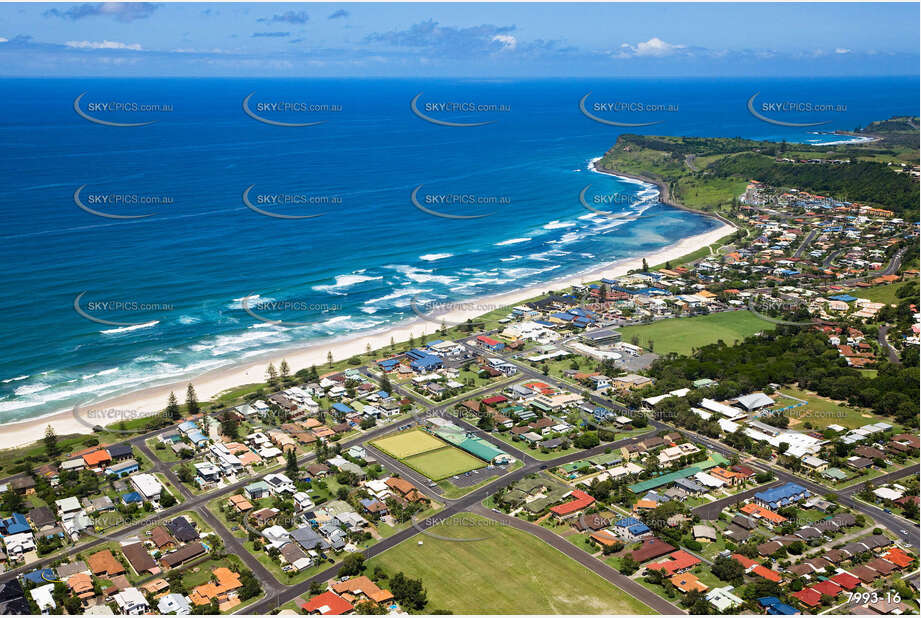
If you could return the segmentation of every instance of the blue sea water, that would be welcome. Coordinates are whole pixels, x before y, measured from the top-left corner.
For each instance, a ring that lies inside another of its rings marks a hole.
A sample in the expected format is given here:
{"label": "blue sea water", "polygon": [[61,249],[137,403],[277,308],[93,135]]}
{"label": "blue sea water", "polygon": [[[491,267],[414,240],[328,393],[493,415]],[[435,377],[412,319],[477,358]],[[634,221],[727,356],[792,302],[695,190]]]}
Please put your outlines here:
{"label": "blue sea water", "polygon": [[[314,80],[152,79],[1,80],[0,250],[4,299],[0,328],[0,422],[31,418],[111,395],[184,378],[273,349],[379,329],[414,316],[409,303],[459,302],[598,267],[601,263],[644,254],[715,227],[714,220],[660,205],[651,187],[589,172],[586,165],[612,146],[620,133],[726,136],[819,143],[839,139],[816,131],[846,130],[895,114],[917,113],[917,77],[876,79],[470,80]],[[831,121],[817,128],[791,128],[761,122],[748,112],[745,101],[756,92],[760,101],[806,101],[846,106],[846,110],[776,117],[800,122]],[[677,111],[597,114],[629,122],[661,121],[652,127],[624,128],[597,123],[579,112],[578,101],[590,91],[592,100],[677,105]],[[342,110],[278,113],[263,105],[261,116],[284,122],[325,121],[310,127],[282,127],[261,123],[243,113],[242,100],[254,91],[252,102],[306,102],[337,106]],[[579,203],[579,192],[591,183],[590,195],[618,195],[609,209],[631,215],[617,220],[591,213]],[[260,304],[260,316],[306,323],[298,327],[272,326],[243,311],[240,299],[300,303],[287,311]],[[115,113],[96,109],[101,102],[170,104],[172,111]],[[477,128],[430,124],[410,112],[410,100],[421,91],[420,109],[439,119],[466,123],[493,121]],[[102,204],[100,195],[166,196],[169,204]],[[80,110],[116,122],[158,121],[141,127],[101,126],[74,112],[74,99],[85,91]],[[470,102],[503,106],[499,110],[443,112],[424,102]],[[280,194],[335,198],[327,204],[272,204],[265,197]],[[439,205],[424,196],[490,196],[496,203]],[[445,214],[491,214],[477,219],[448,219],[422,212],[409,199],[420,184],[419,199],[428,208]],[[254,212],[243,204],[242,194],[250,186],[251,203],[264,211],[287,215],[324,214],[310,219],[279,219]],[[154,217],[124,220],[99,217],[76,206],[73,193],[82,185],[81,203],[100,212]],[[82,317],[73,305],[83,291],[78,305],[85,314],[118,324],[105,324]],[[115,310],[96,304],[104,301],[125,303]]]}

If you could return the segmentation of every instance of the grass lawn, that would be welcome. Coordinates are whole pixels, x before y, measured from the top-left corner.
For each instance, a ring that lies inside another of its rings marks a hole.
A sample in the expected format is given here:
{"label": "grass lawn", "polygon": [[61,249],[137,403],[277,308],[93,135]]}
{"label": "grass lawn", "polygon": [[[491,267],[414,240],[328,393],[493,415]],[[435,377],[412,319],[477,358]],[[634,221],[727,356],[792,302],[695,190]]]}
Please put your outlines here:
{"label": "grass lawn", "polygon": [[432,480],[437,481],[459,474],[487,466],[486,462],[465,452],[451,446],[427,452],[403,459],[404,463]]}
{"label": "grass lawn", "polygon": [[808,401],[807,405],[791,409],[786,412],[790,419],[789,428],[794,429],[803,429],[806,422],[810,423],[814,429],[825,429],[828,425],[837,424],[852,429],[876,422],[887,421],[884,417],[877,416],[864,409],[851,407],[844,403],[821,397],[813,393],[794,387],[783,387],[775,398],[777,408],[797,403],[790,399],[779,395],[786,394],[798,399]]}
{"label": "grass lawn", "polygon": [[157,458],[161,461],[171,463],[180,461],[180,459],[172,449],[168,445],[166,448],[158,449],[157,446],[162,444],[158,438],[152,438],[145,441],[146,445]]}
{"label": "grass lawn", "polygon": [[858,288],[853,291],[853,295],[859,298],[865,298],[875,302],[879,302],[889,304],[896,304],[902,300],[896,296],[896,292],[901,288],[907,284],[907,282],[893,283],[895,284],[884,285],[867,288]]}
{"label": "grass lawn", "polygon": [[401,459],[442,448],[447,444],[439,439],[421,430],[411,430],[402,433],[387,437],[371,442],[372,445],[384,452],[396,458]]}
{"label": "grass lawn", "polygon": [[445,609],[460,614],[649,614],[652,610],[571,559],[526,533],[470,514],[449,519],[432,530],[438,535],[453,538],[488,537],[478,542],[453,542],[423,535],[390,549],[369,561],[370,570],[379,565],[392,574],[402,571],[409,577],[422,579],[429,601],[426,611]]}
{"label": "grass lawn", "polygon": [[620,329],[624,341],[631,342],[634,336],[638,337],[640,346],[647,348],[650,340],[654,343],[654,352],[661,354],[672,352],[687,355],[694,349],[722,340],[728,345],[765,330],[774,330],[774,325],[759,318],[747,311],[732,311],[688,318],[679,318],[662,320],[651,324],[625,327]]}

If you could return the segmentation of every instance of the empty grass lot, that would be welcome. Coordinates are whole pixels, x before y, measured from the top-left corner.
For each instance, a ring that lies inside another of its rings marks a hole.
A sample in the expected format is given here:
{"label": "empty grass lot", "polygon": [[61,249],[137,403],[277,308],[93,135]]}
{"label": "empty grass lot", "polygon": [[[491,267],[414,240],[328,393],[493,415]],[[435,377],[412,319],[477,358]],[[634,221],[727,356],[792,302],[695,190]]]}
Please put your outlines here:
{"label": "empty grass lot", "polygon": [[452,538],[487,538],[474,542],[453,542],[422,534],[369,560],[370,571],[379,565],[392,574],[402,571],[411,578],[421,578],[430,602],[425,610],[446,609],[456,614],[652,614],[652,610],[573,560],[529,534],[465,512],[431,529],[437,535]]}
{"label": "empty grass lot", "polygon": [[638,337],[640,346],[647,348],[650,340],[654,343],[654,352],[659,354],[675,353],[688,356],[691,351],[721,340],[729,345],[762,331],[774,329],[774,325],[759,318],[747,311],[731,311],[695,317],[668,319],[645,325],[627,326],[620,329],[623,341],[632,342],[634,336]]}
{"label": "empty grass lot", "polygon": [[443,441],[421,430],[413,430],[376,440],[371,443],[380,450],[396,458],[400,459],[442,448],[447,444]]}
{"label": "empty grass lot", "polygon": [[[790,419],[790,428],[801,430],[808,421],[814,429],[824,429],[829,425],[835,424],[852,429],[878,422],[887,422],[885,418],[875,415],[864,409],[851,407],[844,402],[838,402],[792,386],[788,386],[780,389],[779,393],[786,394],[807,401],[807,405],[798,407],[786,412]],[[775,395],[776,407],[782,407],[794,403],[791,399]]]}
{"label": "empty grass lot", "polygon": [[432,480],[437,481],[475,469],[486,467],[486,462],[452,446],[448,446],[439,450],[431,451],[403,459],[404,463]]}

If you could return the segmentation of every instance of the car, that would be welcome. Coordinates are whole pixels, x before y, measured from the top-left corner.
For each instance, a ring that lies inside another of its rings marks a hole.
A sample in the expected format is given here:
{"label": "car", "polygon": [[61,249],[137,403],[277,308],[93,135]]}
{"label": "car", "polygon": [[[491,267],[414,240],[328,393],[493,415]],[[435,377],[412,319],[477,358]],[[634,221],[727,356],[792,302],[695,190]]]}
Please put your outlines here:
{"label": "car", "polygon": [[884,512],[888,514],[892,514],[892,511],[888,508],[883,508]]}

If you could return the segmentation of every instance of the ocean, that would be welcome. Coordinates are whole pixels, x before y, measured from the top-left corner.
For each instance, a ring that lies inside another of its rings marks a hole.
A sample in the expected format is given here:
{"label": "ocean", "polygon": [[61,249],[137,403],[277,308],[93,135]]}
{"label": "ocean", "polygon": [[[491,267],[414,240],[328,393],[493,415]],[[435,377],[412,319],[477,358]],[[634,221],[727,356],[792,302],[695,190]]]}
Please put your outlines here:
{"label": "ocean", "polygon": [[[113,395],[182,379],[272,350],[388,327],[435,303],[458,303],[594,268],[602,263],[642,255],[719,225],[712,219],[658,204],[655,187],[590,172],[587,164],[610,148],[621,133],[716,136],[826,143],[842,138],[816,131],[845,130],[896,114],[917,113],[917,77],[857,79],[485,80],[4,79],[2,86],[0,193],[5,224],[0,231],[4,300],[0,328],[0,422],[34,418]],[[759,101],[809,101],[831,105],[829,112],[775,117],[831,121],[820,127],[787,127],[758,120],[745,106],[757,91]],[[590,92],[589,102],[619,102],[629,110],[652,104],[653,110],[615,112],[588,104],[598,117],[656,125],[628,128],[595,122],[580,111],[579,100]],[[588,210],[578,198],[587,185],[596,208],[624,214],[614,219]],[[75,112],[75,98],[85,116],[115,123],[157,122],[129,127],[95,123]]]}

